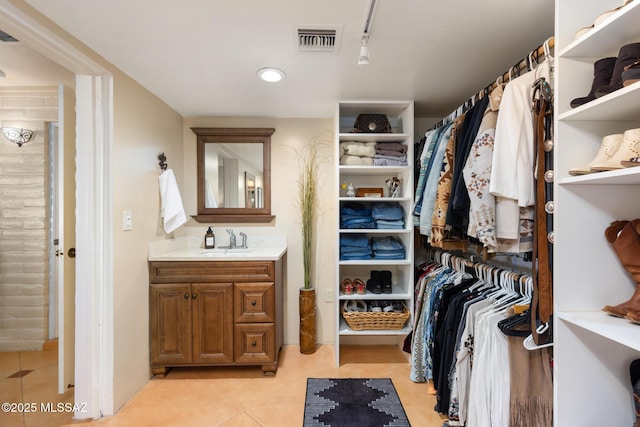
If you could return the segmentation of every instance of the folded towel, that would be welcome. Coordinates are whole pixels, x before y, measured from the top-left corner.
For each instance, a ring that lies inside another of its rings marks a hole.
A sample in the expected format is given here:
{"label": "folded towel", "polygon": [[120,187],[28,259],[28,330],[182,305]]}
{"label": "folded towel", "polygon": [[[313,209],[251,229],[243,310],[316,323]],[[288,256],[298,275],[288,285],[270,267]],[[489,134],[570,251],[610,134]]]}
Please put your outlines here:
{"label": "folded towel", "polygon": [[361,165],[370,166],[374,164],[374,161],[372,157],[364,157],[349,155],[343,155],[340,159],[340,164],[343,165],[354,165],[352,166]]}
{"label": "folded towel", "polygon": [[388,151],[393,151],[397,152],[401,154],[405,154],[407,151],[407,145],[406,145],[399,143],[378,143],[376,147],[378,151],[379,150]]}
{"label": "folded towel", "polygon": [[349,141],[347,142],[341,142],[340,147],[341,155],[352,155],[362,157],[374,157],[376,153],[376,142],[365,142]]}
{"label": "folded towel", "polygon": [[159,185],[162,209],[161,214],[164,221],[164,228],[166,233],[171,233],[186,222],[186,216],[180,194],[174,174],[171,169],[166,169],[159,177]]}

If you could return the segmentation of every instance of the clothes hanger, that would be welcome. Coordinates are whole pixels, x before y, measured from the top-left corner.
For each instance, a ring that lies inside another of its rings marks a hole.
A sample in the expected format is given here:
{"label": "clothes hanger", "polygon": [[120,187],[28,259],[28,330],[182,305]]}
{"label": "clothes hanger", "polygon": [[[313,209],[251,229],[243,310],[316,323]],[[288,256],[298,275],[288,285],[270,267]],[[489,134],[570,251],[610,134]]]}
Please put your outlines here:
{"label": "clothes hanger", "polygon": [[[527,350],[535,350],[543,348],[550,347],[554,345],[553,341],[548,343],[538,345],[535,342],[532,335],[528,335],[524,340],[523,345]],[[540,334],[544,333],[548,329],[549,325],[545,323],[536,328],[537,333]]]}

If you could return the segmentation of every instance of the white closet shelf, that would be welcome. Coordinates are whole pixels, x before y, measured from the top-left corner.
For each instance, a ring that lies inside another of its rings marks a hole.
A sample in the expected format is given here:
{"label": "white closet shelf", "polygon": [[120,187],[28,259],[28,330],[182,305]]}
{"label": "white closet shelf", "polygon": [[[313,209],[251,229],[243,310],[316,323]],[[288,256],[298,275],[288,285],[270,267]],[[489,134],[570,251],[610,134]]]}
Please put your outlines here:
{"label": "white closet shelf", "polygon": [[340,229],[339,232],[341,233],[356,234],[360,233],[361,234],[406,234],[414,232],[412,229]]}
{"label": "white closet shelf", "polygon": [[575,58],[603,58],[609,56],[616,56],[620,47],[625,44],[634,39],[640,42],[640,10],[640,2],[634,1],[615,13],[595,28],[587,33],[579,39],[573,42],[560,52],[559,56]]}
{"label": "white closet shelf", "polygon": [[380,294],[374,294],[369,292],[365,295],[359,295],[355,294],[351,295],[340,295],[339,298],[341,301],[346,300],[389,300],[406,299],[410,298],[411,294],[409,293],[402,293]]}
{"label": "white closet shelf", "polygon": [[339,331],[339,335],[344,336],[369,336],[392,335],[406,335],[410,333],[412,329],[411,324],[411,319],[408,320],[407,324],[404,328],[395,330],[366,330],[356,331],[350,328],[344,319],[341,316],[340,320]]}
{"label": "white closet shelf", "polygon": [[595,173],[579,176],[563,178],[559,181],[559,185],[574,185],[578,184],[593,185],[635,185],[640,184],[640,166],[633,167],[603,172]]}
{"label": "white closet shelf", "polygon": [[339,138],[340,142],[350,141],[365,142],[397,142],[406,140],[411,136],[406,133],[340,133]]}
{"label": "white closet shelf", "polygon": [[623,120],[638,121],[640,117],[640,82],[638,82],[620,89],[607,95],[603,96],[581,106],[559,114],[558,119],[562,121],[599,121],[614,120],[618,121]]}
{"label": "white closet shelf", "polygon": [[408,197],[340,197],[339,200],[341,202],[352,202],[350,201],[359,202],[397,202],[412,201],[412,198]]}
{"label": "white closet shelf", "polygon": [[640,341],[638,341],[639,326],[625,319],[614,317],[602,312],[562,312],[558,313],[558,318],[569,323],[573,324],[593,333],[606,338],[640,352]]}
{"label": "white closet shelf", "polygon": [[341,175],[367,175],[383,173],[393,174],[394,173],[400,173],[405,172],[413,168],[412,166],[339,166],[339,171]]}
{"label": "white closet shelf", "polygon": [[393,260],[371,259],[367,259],[365,260],[340,260],[339,263],[340,266],[345,266],[350,265],[354,266],[359,265],[367,265],[372,266],[381,265],[379,266],[386,265],[390,266],[397,265],[413,265],[413,260],[402,259],[398,260]]}

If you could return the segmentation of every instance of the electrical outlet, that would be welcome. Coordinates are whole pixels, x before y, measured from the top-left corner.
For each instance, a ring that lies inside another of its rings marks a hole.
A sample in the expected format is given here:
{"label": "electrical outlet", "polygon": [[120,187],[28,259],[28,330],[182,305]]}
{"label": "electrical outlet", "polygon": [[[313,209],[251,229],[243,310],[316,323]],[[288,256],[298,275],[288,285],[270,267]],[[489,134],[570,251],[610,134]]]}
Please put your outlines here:
{"label": "electrical outlet", "polygon": [[325,291],[325,302],[333,302],[334,298],[334,292],[332,289],[328,289],[326,290]]}

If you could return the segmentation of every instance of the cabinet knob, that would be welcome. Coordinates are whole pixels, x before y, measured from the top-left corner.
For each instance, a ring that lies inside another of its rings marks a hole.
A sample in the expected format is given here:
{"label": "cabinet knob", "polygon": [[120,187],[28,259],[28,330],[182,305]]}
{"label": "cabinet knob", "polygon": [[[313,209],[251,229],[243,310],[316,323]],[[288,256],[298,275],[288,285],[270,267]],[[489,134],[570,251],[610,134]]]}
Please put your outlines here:
{"label": "cabinet knob", "polygon": [[257,343],[256,341],[252,341],[251,345],[254,347],[258,344]]}
{"label": "cabinet knob", "polygon": [[189,294],[187,293],[184,294],[184,299],[188,299],[189,298]]}
{"label": "cabinet knob", "polygon": [[197,294],[195,293],[193,294],[192,295],[192,299],[196,299],[197,298]]}
{"label": "cabinet knob", "polygon": [[252,300],[251,305],[254,306],[257,304],[256,300]]}

